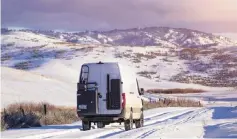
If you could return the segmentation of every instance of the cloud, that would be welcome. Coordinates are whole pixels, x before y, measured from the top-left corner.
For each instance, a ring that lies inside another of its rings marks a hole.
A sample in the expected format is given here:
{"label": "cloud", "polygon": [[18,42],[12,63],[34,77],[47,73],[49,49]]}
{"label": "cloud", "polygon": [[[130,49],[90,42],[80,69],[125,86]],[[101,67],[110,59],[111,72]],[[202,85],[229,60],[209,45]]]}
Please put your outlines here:
{"label": "cloud", "polygon": [[84,30],[106,30],[118,28],[145,27],[146,26],[161,26],[180,27],[189,28],[211,32],[237,32],[237,0],[2,0],[2,6],[1,10],[2,14],[2,26],[24,27],[42,29],[59,29],[75,31]]}

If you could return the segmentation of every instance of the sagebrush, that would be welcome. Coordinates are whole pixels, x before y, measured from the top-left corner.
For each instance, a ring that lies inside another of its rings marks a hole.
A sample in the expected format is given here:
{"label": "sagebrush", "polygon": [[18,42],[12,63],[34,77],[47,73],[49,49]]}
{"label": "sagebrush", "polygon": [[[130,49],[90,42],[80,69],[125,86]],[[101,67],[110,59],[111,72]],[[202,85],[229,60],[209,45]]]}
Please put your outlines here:
{"label": "sagebrush", "polygon": [[167,94],[171,94],[186,93],[199,93],[206,92],[204,90],[200,89],[184,88],[186,89],[179,88],[176,88],[172,89],[151,89],[147,90],[147,92],[152,93],[158,93]]}
{"label": "sagebrush", "polygon": [[[76,112],[76,108],[66,107],[55,106],[51,104],[47,103],[33,103],[29,102],[31,103],[15,103],[11,104],[7,107],[1,112],[1,130],[13,128],[21,128],[36,127],[44,125],[61,124],[69,124],[79,120],[77,115]],[[44,109],[43,105],[46,105],[46,114],[45,116]]]}
{"label": "sagebrush", "polygon": [[203,107],[202,103],[200,101],[196,101],[187,99],[172,99],[166,98],[164,99],[159,99],[155,101],[153,100],[149,101],[145,101],[143,102],[144,108],[144,110],[149,109],[163,107]]}

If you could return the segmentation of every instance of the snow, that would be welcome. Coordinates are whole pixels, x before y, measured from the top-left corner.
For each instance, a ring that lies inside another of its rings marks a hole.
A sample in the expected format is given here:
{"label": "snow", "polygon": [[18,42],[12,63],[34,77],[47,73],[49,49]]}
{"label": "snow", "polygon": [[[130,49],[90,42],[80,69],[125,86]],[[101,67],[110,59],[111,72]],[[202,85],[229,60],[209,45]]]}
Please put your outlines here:
{"label": "snow", "polygon": [[[126,72],[131,73],[142,71],[153,71],[152,65],[157,65],[159,66],[155,69],[158,74],[152,75],[152,79],[147,78],[139,76],[138,78],[140,86],[146,89],[163,88],[194,88],[212,91],[215,90],[228,90],[229,88],[210,87],[194,84],[179,83],[175,82],[168,81],[169,78],[183,70],[186,70],[186,66],[184,64],[185,61],[178,60],[177,58],[168,58],[173,61],[171,66],[165,65],[168,63],[162,62],[163,56],[159,56],[156,58],[149,60],[149,62],[143,61],[140,63],[134,63],[125,58],[115,58],[114,54],[117,52],[127,52],[128,50],[132,50],[132,53],[143,53],[161,51],[165,52],[167,50],[157,47],[127,47],[123,46],[113,47],[97,46],[93,46],[92,45],[93,49],[87,52],[81,51],[76,52],[72,59],[59,59],[49,58],[39,61],[44,63],[39,64],[35,61],[37,66],[40,66],[27,71],[19,70],[6,67],[1,67],[2,71],[2,84],[1,95],[5,98],[2,102],[2,107],[4,107],[8,104],[13,102],[28,101],[47,101],[53,104],[57,105],[65,105],[74,106],[76,100],[75,96],[76,90],[76,84],[78,81],[81,65],[85,63],[102,61],[107,62],[118,62],[121,64],[132,67]],[[17,57],[15,59],[3,62],[3,66],[10,66],[19,61],[23,61]],[[57,47],[53,49],[49,46],[52,51],[59,50],[70,50],[70,47],[63,46]],[[153,78],[159,75],[160,79],[157,81]],[[28,60],[27,55],[22,57],[23,60]],[[77,46],[77,48],[83,48],[86,46]],[[48,97],[44,97],[46,93]],[[59,98],[57,99],[51,99],[49,98]],[[12,51],[15,49],[9,49]],[[141,66],[138,69],[137,66]],[[61,101],[65,102],[62,104]],[[49,48],[45,48],[46,50]]]}
{"label": "snow", "polygon": [[229,32],[230,33],[226,32],[228,33],[214,33],[214,34],[227,37],[232,39],[236,41],[237,43],[237,33],[233,33]]}
{"label": "snow", "polygon": [[[74,106],[76,101],[75,92],[76,94],[76,85],[75,83],[67,82],[48,77],[48,76],[37,73],[33,73],[29,72],[5,67],[1,67],[1,97],[5,99],[1,99],[1,108],[5,107],[9,104],[16,102],[48,102],[57,105],[70,106]],[[52,99],[52,98],[56,98],[57,99]]]}
{"label": "snow", "polygon": [[136,129],[135,128],[129,131],[124,131],[123,126],[116,123],[108,125],[102,129],[97,129],[93,124],[91,130],[87,131],[81,131],[81,122],[77,122],[72,124],[64,125],[56,125],[46,126],[38,128],[22,129],[18,129],[8,130],[1,133],[1,137],[13,138],[17,137],[26,138],[145,138],[194,138],[231,138],[237,138],[236,119],[237,117],[236,112],[236,108],[213,107],[203,108],[182,108],[174,107],[172,108],[158,108],[150,110],[145,111],[144,127]]}
{"label": "snow", "polygon": [[[146,94],[144,98],[157,97],[173,97],[193,99],[202,101],[206,106],[202,108],[181,108],[177,107],[159,108],[148,110],[144,112],[145,118],[145,126],[141,128],[128,131],[124,131],[123,124],[121,125],[116,123],[108,125],[102,129],[98,129],[93,125],[92,130],[86,131],[81,131],[81,122],[64,125],[54,125],[25,129],[13,129],[1,132],[1,136],[5,138],[13,138],[17,137],[24,138],[144,138],[142,137],[151,138],[211,138],[215,137],[233,138],[237,138],[237,95],[236,90],[232,90],[226,91],[226,89],[217,91],[216,90],[198,94],[184,94],[166,95],[162,94],[158,95],[150,95]],[[1,74],[2,82],[1,94],[4,99],[2,99],[2,106],[5,106],[11,102],[28,101],[46,101],[58,105],[63,105],[74,106],[76,99],[75,94],[76,90],[75,83],[78,77],[77,71],[73,68],[67,65],[64,60],[56,60],[46,64],[38,69],[31,71],[23,71],[5,67],[1,67],[2,75]],[[175,87],[194,87],[195,85],[167,82],[160,83],[154,83],[153,87],[157,85],[160,87],[170,88]],[[138,79],[143,84],[152,85],[149,79]],[[213,89],[197,85],[196,88]]]}
{"label": "snow", "polygon": [[86,44],[92,44],[90,43],[95,44],[99,44],[101,43],[97,40],[92,38],[93,37],[86,36],[84,37],[79,37],[77,38],[79,43]]}
{"label": "snow", "polygon": [[32,70],[32,72],[41,74],[42,75],[55,79],[69,83],[77,83],[77,82],[79,78],[79,72],[80,68],[78,68],[78,70],[70,68],[69,65],[66,65],[61,62],[59,61],[61,60],[53,60],[34,70]]}
{"label": "snow", "polygon": [[[126,53],[132,56],[136,53],[141,53],[145,54],[151,52],[157,52],[164,53],[169,52],[170,48],[153,46],[147,47],[140,47],[116,46],[116,47],[97,45],[76,45],[71,46],[62,43],[54,44],[62,41],[37,34],[25,32],[17,32],[12,34],[2,36],[1,40],[4,44],[15,43],[12,47],[2,53],[12,54],[12,59],[2,62],[1,71],[1,108],[5,108],[8,104],[16,102],[40,102],[45,101],[55,105],[59,105],[75,107],[76,101],[76,84],[78,81],[81,65],[84,63],[101,61],[106,62],[118,62],[123,65],[129,66],[127,73],[135,73],[141,71],[157,71],[157,74],[151,76],[151,79],[139,76],[138,79],[140,87],[147,89],[162,88],[193,88],[206,90],[208,92],[192,94],[177,94],[171,95],[161,94],[157,95],[151,94],[146,94],[142,97],[146,100],[169,97],[174,98],[185,98],[200,101],[206,106],[202,108],[159,108],[145,111],[145,126],[139,129],[134,129],[130,131],[124,131],[123,124],[121,125],[115,123],[107,126],[103,129],[98,129],[93,125],[93,129],[89,131],[81,131],[81,121],[66,125],[53,125],[36,128],[22,129],[14,129],[1,132],[1,136],[9,138],[17,137],[26,138],[62,138],[60,137],[70,138],[126,138],[204,138],[223,137],[228,138],[233,137],[237,138],[237,93],[236,88],[214,87],[209,87],[201,85],[181,83],[168,81],[170,77],[188,69],[185,64],[186,60],[181,60],[176,57],[168,57],[171,63],[163,61],[166,56],[158,56],[153,59],[142,58],[141,63],[134,63],[128,57],[117,58],[113,55],[117,53]],[[18,50],[18,47],[23,47],[26,49],[33,47],[41,46],[46,45],[42,50],[51,50],[50,54],[58,50],[63,50],[68,51],[75,48],[79,49],[81,48],[94,47],[90,50],[83,50],[77,51],[71,55],[72,58],[65,57],[55,58],[50,57],[40,60],[41,64],[35,63],[38,67],[33,68],[29,70],[18,70],[9,67],[20,61],[31,60],[31,53],[25,53],[14,58],[13,52]],[[178,35],[176,31],[171,30],[167,37],[171,35]],[[94,41],[93,38],[85,37],[83,41]],[[159,75],[161,77],[156,82],[155,77]],[[206,42],[200,38],[195,41]],[[229,47],[225,49],[235,50],[235,48]],[[208,59],[201,57],[202,62]],[[159,65],[155,68],[151,66]],[[98,36],[103,39],[104,36]],[[208,76],[206,73],[202,76]],[[172,48],[173,46],[167,43]]]}
{"label": "snow", "polygon": [[28,32],[23,32],[19,31],[17,32],[13,32],[9,34],[3,35],[1,37],[2,44],[8,44],[14,42],[13,44],[17,44],[17,46],[25,47],[27,48],[31,47],[35,47],[45,45],[52,44],[58,42],[62,42],[58,40],[50,38],[44,35],[36,34]]}

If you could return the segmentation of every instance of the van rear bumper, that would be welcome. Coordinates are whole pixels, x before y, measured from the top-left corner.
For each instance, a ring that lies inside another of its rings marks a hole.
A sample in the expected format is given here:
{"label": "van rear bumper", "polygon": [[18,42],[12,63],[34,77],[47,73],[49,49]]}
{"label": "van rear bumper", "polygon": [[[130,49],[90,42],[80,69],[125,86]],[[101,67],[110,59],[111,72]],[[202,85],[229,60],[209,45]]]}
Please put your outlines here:
{"label": "van rear bumper", "polygon": [[123,117],[117,116],[92,116],[94,117],[91,116],[89,117],[82,117],[81,119],[86,121],[97,122],[111,122],[122,121]]}
{"label": "van rear bumper", "polygon": [[115,121],[114,122],[118,121],[122,121],[124,118],[124,111],[122,110],[123,111],[119,114],[113,114],[101,115],[95,114],[97,115],[87,115],[83,114],[83,115],[79,113],[78,112],[78,117],[82,120],[84,120],[94,122],[103,122],[101,121],[106,122],[111,122]]}

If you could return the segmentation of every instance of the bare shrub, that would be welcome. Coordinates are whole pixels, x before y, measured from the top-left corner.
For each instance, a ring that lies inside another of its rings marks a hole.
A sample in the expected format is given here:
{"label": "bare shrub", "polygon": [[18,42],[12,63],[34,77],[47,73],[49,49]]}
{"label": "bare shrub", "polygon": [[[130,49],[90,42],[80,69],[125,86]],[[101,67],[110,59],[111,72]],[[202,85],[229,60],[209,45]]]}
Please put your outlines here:
{"label": "bare shrub", "polygon": [[19,112],[4,113],[1,117],[1,126],[2,130],[12,128],[23,128],[36,127],[41,126],[40,123],[40,118],[35,114],[31,112],[30,113],[26,113],[26,114],[19,111]]}
{"label": "bare shrub", "polygon": [[173,61],[168,59],[168,57],[166,57],[162,59],[164,62],[175,62]]}
{"label": "bare shrub", "polygon": [[17,103],[9,104],[6,109],[7,111],[11,112],[15,112],[19,111],[19,107],[20,108],[24,109],[25,112],[41,112],[39,113],[43,112],[43,107],[41,107],[45,104],[47,106],[47,110],[51,111],[57,108],[56,107],[56,106],[53,105],[45,102],[37,103],[30,102],[27,102],[23,103]]}
{"label": "bare shrub", "polygon": [[32,66],[32,65],[31,61],[23,61],[25,62],[20,62],[14,65],[14,68],[23,70],[27,70],[31,68]]}
{"label": "bare shrub", "polygon": [[141,63],[141,60],[136,58],[135,58],[131,60],[133,61],[131,62],[136,63]]}
{"label": "bare shrub", "polygon": [[58,50],[57,52],[56,50],[55,57],[55,58],[59,58],[63,57],[63,56],[66,52],[66,50]]}
{"label": "bare shrub", "polygon": [[227,62],[231,62],[232,56],[228,54],[217,54],[213,56],[213,61],[223,63]]}
{"label": "bare shrub", "polygon": [[57,44],[62,45],[67,45],[74,46],[75,44],[76,43],[68,42],[54,42],[54,44],[59,45]]}
{"label": "bare shrub", "polygon": [[204,90],[200,89],[195,89],[189,88],[183,89],[179,88],[176,88],[172,89],[151,89],[147,90],[147,92],[152,93],[156,93],[171,94],[186,93],[199,93],[206,92]]}
{"label": "bare shrub", "polygon": [[6,61],[11,59],[13,57],[8,54],[2,54],[1,57],[1,61]]}
{"label": "bare shrub", "polygon": [[179,55],[180,59],[189,60],[195,60],[196,59],[196,55],[200,53],[200,49],[196,48],[186,48],[182,49],[182,50],[177,52],[178,54],[176,55]]}
{"label": "bare shrub", "polygon": [[87,53],[93,51],[94,48],[90,46],[86,47],[84,47],[79,49],[78,51],[81,51]]}
{"label": "bare shrub", "polygon": [[142,71],[140,72],[136,73],[138,74],[156,74],[156,72],[152,71]]}
{"label": "bare shrub", "polygon": [[122,54],[120,53],[115,53],[115,58],[123,58]]}
{"label": "bare shrub", "polygon": [[[28,103],[15,103],[11,104],[3,110],[5,112],[1,112],[1,128],[2,130],[6,129],[15,128],[24,128],[35,127],[44,125],[59,124],[68,124],[79,120],[77,115],[76,113],[76,109],[74,108],[63,107],[55,106],[51,104],[47,103],[36,103],[26,102]],[[44,111],[43,106],[44,104],[46,105],[47,111],[46,115],[44,115]]]}
{"label": "bare shrub", "polygon": [[123,58],[123,57],[127,58],[131,58],[131,54],[130,54],[123,52],[119,52],[115,53],[115,58]]}
{"label": "bare shrub", "polygon": [[134,56],[137,58],[143,58],[152,59],[156,58],[156,55],[147,53],[148,54],[138,53],[134,53]]}
{"label": "bare shrub", "polygon": [[203,106],[200,101],[197,101],[185,99],[170,99],[164,98],[166,99],[160,99],[157,101],[148,101],[150,102],[144,101],[143,106],[144,106],[144,110],[149,109],[163,107],[203,107]]}
{"label": "bare shrub", "polygon": [[157,73],[158,72],[150,71],[140,71],[142,72],[137,72],[138,75],[151,79],[151,75],[153,75]]}
{"label": "bare shrub", "polygon": [[[170,81],[174,81],[184,83],[191,83],[200,84],[205,86],[220,87],[235,87],[237,84],[237,80],[235,79],[234,78],[236,74],[236,71],[231,71],[225,70],[227,71],[219,71],[215,73],[211,74],[213,75],[208,77],[203,77],[199,75],[191,75],[184,73],[180,73],[172,77],[171,77]],[[231,79],[232,78],[234,79]]]}

